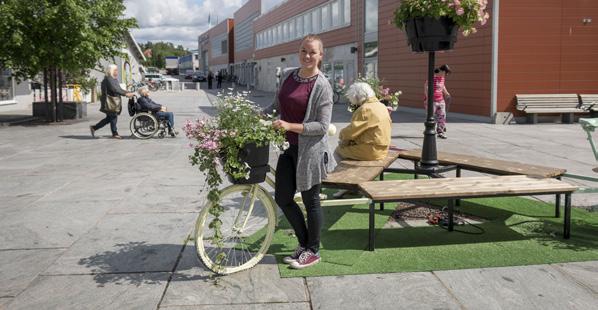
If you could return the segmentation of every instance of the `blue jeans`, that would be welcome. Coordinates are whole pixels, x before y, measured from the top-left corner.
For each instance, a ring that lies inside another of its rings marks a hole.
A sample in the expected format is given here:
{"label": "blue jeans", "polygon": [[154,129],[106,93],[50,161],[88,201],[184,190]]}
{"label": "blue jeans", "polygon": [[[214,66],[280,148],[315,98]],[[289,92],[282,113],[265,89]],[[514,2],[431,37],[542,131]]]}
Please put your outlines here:
{"label": "blue jeans", "polygon": [[169,129],[173,129],[174,127],[174,116],[172,112],[165,112],[159,111],[161,112],[156,112],[156,116],[161,119],[167,119]]}
{"label": "blue jeans", "polygon": [[110,127],[112,132],[112,135],[118,135],[117,128],[117,119],[118,115],[115,113],[106,113],[106,117],[100,121],[95,125],[93,127],[94,130],[97,130],[103,127],[109,123],[110,123]]}

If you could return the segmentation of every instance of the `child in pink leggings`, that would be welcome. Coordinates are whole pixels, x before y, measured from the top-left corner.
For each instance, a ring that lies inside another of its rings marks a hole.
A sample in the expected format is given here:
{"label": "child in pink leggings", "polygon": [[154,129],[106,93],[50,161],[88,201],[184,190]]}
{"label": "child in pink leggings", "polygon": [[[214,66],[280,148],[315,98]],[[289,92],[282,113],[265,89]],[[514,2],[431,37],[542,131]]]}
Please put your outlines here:
{"label": "child in pink leggings", "polygon": [[[445,64],[434,70],[434,78],[433,80],[434,84],[433,99],[434,113],[437,124],[436,129],[437,134],[439,138],[446,139],[446,107],[445,98],[450,99],[450,94],[447,90],[445,86],[445,80],[446,76],[452,72],[447,64]],[[424,91],[425,101],[427,104],[428,83],[426,80]]]}

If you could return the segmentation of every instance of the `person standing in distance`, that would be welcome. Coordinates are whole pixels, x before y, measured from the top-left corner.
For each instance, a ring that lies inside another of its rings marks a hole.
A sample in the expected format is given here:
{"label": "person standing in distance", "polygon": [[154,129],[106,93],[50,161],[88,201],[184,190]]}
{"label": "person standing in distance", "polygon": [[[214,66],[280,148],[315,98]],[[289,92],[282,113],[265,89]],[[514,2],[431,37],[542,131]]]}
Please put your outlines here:
{"label": "person standing in distance", "polygon": [[[279,156],[276,170],[275,201],[282,210],[294,231],[299,243],[294,252],[282,260],[292,268],[299,269],[311,266],[319,262],[320,233],[323,221],[323,216],[320,203],[321,181],[326,178],[327,173],[332,171],[336,164],[328,145],[327,134],[332,114],[333,94],[332,87],[320,69],[323,56],[323,42],[317,35],[308,35],[302,41],[299,51],[300,68],[289,68],[282,73],[281,84],[272,105],[265,109],[265,113],[280,112],[280,119],[273,122],[274,128],[284,128],[290,147]],[[300,191],[307,213],[306,219],[294,199],[295,191]]]}

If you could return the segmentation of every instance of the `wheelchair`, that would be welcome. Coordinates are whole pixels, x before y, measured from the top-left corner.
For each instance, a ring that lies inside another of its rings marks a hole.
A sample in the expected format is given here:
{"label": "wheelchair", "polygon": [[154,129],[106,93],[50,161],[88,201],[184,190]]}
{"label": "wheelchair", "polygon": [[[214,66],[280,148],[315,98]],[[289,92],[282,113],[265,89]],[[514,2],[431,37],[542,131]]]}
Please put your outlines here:
{"label": "wheelchair", "polygon": [[143,109],[138,104],[135,95],[129,99],[128,106],[129,115],[133,117],[130,121],[129,127],[132,135],[139,139],[148,139],[157,134],[158,138],[163,138],[167,135],[168,123],[166,119],[157,117],[153,112]]}

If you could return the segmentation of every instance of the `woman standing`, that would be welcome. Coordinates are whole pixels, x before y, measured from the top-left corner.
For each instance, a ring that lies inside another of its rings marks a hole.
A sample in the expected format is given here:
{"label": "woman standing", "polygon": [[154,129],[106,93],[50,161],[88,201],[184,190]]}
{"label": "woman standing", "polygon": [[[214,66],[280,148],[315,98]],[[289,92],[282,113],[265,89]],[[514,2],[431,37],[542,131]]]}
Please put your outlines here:
{"label": "woman standing", "polygon": [[[434,76],[433,80],[434,88],[433,94],[434,112],[435,118],[437,122],[436,130],[438,137],[442,139],[446,139],[446,107],[445,98],[450,101],[450,94],[447,90],[445,86],[445,82],[446,76],[452,72],[448,65],[445,64],[434,70]],[[427,106],[428,82],[426,81],[424,89],[426,108]]]}
{"label": "woman standing", "polygon": [[[309,35],[302,40],[299,53],[300,68],[286,69],[282,75],[282,83],[273,103],[265,112],[280,111],[280,119],[273,122],[274,128],[282,128],[286,130],[286,137],[290,147],[279,156],[276,171],[275,200],[294,230],[299,244],[293,254],[282,259],[293,268],[299,269],[311,266],[319,262],[320,232],[323,220],[320,199],[321,180],[337,165],[328,147],[327,132],[331,120],[333,91],[327,79],[320,71],[323,54],[323,44],[319,36]],[[300,191],[307,213],[307,220],[294,199],[295,191]]]}
{"label": "woman standing", "polygon": [[132,97],[134,93],[125,91],[121,88],[117,79],[118,77],[118,69],[116,65],[110,64],[106,70],[106,74],[101,84],[101,95],[100,99],[101,103],[100,111],[106,114],[106,117],[100,121],[95,125],[90,126],[90,130],[92,137],[95,137],[95,131],[110,123],[112,134],[112,138],[118,139],[122,139],[117,130],[117,118],[121,111],[112,111],[107,108],[107,104],[108,96],[116,97],[120,103],[120,96]]}

